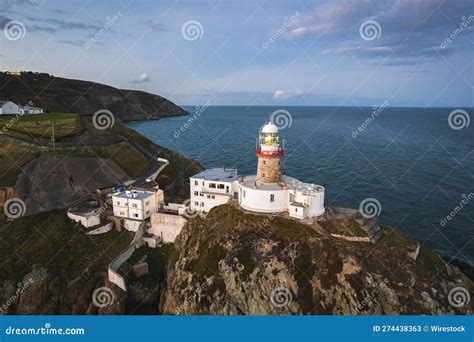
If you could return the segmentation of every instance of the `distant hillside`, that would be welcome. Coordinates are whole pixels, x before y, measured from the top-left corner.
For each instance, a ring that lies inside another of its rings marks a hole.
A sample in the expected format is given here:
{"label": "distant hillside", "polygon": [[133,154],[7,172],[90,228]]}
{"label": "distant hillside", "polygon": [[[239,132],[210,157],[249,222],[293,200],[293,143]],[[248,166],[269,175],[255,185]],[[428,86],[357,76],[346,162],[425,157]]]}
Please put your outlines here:
{"label": "distant hillside", "polygon": [[105,109],[112,111],[118,120],[125,121],[158,119],[164,117],[180,115],[186,115],[186,111],[172,102],[160,96],[136,90],[123,90],[102,84],[86,81],[62,78],[43,73],[22,72],[20,77],[0,72],[0,100],[9,99],[20,104],[24,105],[32,101],[35,107],[40,107],[49,112],[92,114],[98,110]]}

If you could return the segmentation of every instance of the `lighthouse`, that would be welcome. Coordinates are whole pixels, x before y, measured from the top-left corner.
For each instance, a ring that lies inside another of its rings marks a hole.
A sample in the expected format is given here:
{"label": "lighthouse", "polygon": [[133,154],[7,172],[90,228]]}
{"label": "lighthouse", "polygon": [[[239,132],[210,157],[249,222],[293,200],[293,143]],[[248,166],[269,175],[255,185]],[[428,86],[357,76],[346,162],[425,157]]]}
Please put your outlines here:
{"label": "lighthouse", "polygon": [[283,148],[280,146],[278,130],[277,126],[271,122],[267,122],[260,128],[256,152],[258,159],[257,173],[256,182],[261,183],[277,183],[281,181],[282,171],[281,159],[284,153]]}
{"label": "lighthouse", "polygon": [[224,204],[231,200],[236,201],[242,210],[257,213],[277,213],[299,219],[306,219],[319,216],[325,213],[324,200],[325,189],[320,185],[306,183],[285,174],[282,169],[282,160],[284,153],[284,143],[280,144],[279,131],[277,126],[271,122],[266,122],[259,131],[256,149],[256,154],[258,158],[257,174],[239,176],[236,169],[216,168],[205,170],[195,175],[190,178],[190,208],[199,212],[209,212],[213,207]]}

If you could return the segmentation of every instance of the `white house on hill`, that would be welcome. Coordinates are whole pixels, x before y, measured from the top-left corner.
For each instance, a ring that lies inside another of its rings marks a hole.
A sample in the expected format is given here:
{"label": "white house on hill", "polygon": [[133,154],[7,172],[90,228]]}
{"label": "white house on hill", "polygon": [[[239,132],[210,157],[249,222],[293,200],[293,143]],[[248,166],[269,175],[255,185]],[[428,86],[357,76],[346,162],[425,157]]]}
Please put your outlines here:
{"label": "white house on hill", "polygon": [[208,212],[214,207],[228,202],[231,197],[237,198],[237,190],[234,183],[238,178],[237,169],[213,168],[202,171],[190,178],[190,194],[191,208],[194,210]]}
{"label": "white house on hill", "polygon": [[0,115],[12,115],[21,114],[22,112],[20,106],[11,101],[0,101]]}
{"label": "white house on hill", "polygon": [[133,220],[142,221],[148,219],[153,213],[157,212],[164,199],[163,190],[158,190],[157,192],[142,190],[135,190],[131,191],[126,191],[112,196],[114,216]]}

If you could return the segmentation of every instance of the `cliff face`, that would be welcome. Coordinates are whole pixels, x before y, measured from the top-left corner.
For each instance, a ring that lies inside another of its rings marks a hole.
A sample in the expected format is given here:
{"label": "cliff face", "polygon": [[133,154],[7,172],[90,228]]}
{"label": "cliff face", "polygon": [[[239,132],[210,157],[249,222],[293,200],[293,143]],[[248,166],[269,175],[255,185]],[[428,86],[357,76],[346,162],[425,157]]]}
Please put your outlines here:
{"label": "cliff face", "polygon": [[277,218],[245,214],[230,204],[213,209],[206,219],[193,219],[181,233],[176,244],[178,252],[176,259],[171,261],[168,276],[168,290],[163,306],[164,313],[172,314],[263,315],[298,314],[472,314],[472,302],[459,307],[452,305],[453,289],[462,287],[470,294],[473,290],[473,283],[455,267],[448,265],[434,253],[422,247],[417,255],[413,255],[412,241],[388,228],[383,228],[382,235],[376,244],[364,242],[351,242],[321,235],[310,226],[285,218]]}
{"label": "cliff face", "polygon": [[56,77],[41,73],[26,72],[19,76],[15,76],[0,72],[0,86],[1,100],[9,99],[22,105],[26,105],[31,101],[35,107],[40,107],[49,112],[68,113],[77,113],[92,114],[101,109],[107,109],[113,112],[116,118],[123,121],[158,119],[164,117],[186,114],[186,111],[163,97],[141,91],[119,89],[99,83]]}

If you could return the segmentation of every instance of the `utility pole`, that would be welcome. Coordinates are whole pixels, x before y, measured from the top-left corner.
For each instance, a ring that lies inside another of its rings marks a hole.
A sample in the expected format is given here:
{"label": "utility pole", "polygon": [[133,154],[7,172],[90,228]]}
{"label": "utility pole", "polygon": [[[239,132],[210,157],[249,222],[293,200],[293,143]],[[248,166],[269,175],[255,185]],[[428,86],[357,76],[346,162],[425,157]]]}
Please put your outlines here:
{"label": "utility pole", "polygon": [[54,125],[54,121],[52,121],[52,142],[53,150],[55,150],[55,138]]}

